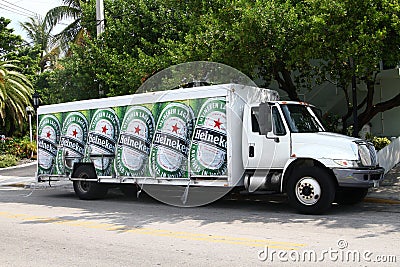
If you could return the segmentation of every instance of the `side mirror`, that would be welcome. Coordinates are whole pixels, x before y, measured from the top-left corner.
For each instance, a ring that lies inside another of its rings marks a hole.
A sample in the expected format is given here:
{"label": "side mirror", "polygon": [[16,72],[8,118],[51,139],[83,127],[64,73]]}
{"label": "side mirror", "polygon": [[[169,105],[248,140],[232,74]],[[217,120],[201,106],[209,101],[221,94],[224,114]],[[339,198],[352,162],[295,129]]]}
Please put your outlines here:
{"label": "side mirror", "polygon": [[272,123],[271,108],[268,103],[261,103],[259,106],[259,121],[260,133],[263,135],[267,135],[267,133],[272,131]]}

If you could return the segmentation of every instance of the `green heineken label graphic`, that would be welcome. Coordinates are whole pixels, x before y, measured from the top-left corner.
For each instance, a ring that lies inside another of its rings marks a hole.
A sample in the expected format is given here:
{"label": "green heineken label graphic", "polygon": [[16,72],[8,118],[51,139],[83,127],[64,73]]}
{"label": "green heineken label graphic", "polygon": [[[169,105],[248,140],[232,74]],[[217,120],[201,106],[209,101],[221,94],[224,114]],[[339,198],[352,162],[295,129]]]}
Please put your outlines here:
{"label": "green heineken label graphic", "polygon": [[112,160],[113,162],[116,146],[116,139],[118,138],[119,130],[119,121],[117,116],[114,110],[110,108],[105,109],[100,109],[96,111],[93,115],[90,125],[88,137],[88,151],[92,157],[95,168],[99,175],[111,175]]}
{"label": "green heineken label graphic", "polygon": [[187,177],[187,160],[189,152],[189,148],[190,138],[192,134],[194,115],[192,109],[188,106],[182,103],[170,103],[165,105],[160,114],[158,120],[150,154],[150,167],[151,174],[157,177],[180,178]]}
{"label": "green heineken label graphic", "polygon": [[71,173],[73,166],[74,162],[78,162],[84,157],[85,146],[87,139],[88,126],[88,122],[85,116],[80,112],[69,112],[63,122],[59,146],[57,153],[56,160],[57,174],[64,174],[67,172]]}
{"label": "green heineken label graphic", "polygon": [[59,142],[61,133],[61,129],[59,121],[54,115],[46,115],[41,118],[38,127],[38,174],[51,174],[52,170],[55,160],[57,152],[57,146]]}
{"label": "green heineken label graphic", "polygon": [[226,156],[227,146],[226,121],[226,116],[225,107],[226,103],[224,98],[213,98],[206,101],[202,106],[199,112],[193,134],[190,151],[190,166],[191,172],[195,175],[203,175],[207,176],[214,175],[222,175],[226,174],[227,168],[227,160]]}
{"label": "green heineken label graphic", "polygon": [[151,142],[153,137],[155,124],[153,116],[150,110],[143,106],[134,106],[129,108],[125,114],[121,127],[119,138],[117,146],[117,151],[115,161],[115,168],[118,175],[125,176],[133,176],[135,177],[144,176],[148,166],[148,159],[150,151]]}

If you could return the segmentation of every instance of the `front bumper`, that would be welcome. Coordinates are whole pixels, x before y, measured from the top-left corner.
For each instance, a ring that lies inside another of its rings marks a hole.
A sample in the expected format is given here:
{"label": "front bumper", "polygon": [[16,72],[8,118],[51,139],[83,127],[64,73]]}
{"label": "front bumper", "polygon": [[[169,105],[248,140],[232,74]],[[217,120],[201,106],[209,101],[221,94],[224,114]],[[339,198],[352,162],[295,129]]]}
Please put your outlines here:
{"label": "front bumper", "polygon": [[341,168],[337,168],[333,169],[334,175],[336,176],[339,186],[344,187],[355,187],[362,188],[377,187],[384,177],[384,168],[379,167],[372,169],[357,169]]}

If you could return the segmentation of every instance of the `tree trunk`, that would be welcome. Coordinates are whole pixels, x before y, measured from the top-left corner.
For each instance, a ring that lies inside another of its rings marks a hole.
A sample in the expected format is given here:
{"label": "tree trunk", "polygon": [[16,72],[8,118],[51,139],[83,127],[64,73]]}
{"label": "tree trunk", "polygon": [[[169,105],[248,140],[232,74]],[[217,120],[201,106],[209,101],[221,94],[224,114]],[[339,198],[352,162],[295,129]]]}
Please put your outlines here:
{"label": "tree trunk", "polygon": [[297,89],[292,79],[291,71],[287,70],[283,62],[277,61],[276,63],[275,61],[275,66],[273,69],[273,73],[274,79],[278,82],[279,86],[279,88],[286,92],[291,101],[292,100],[297,101],[301,101],[297,93]]}
{"label": "tree trunk", "polygon": [[400,93],[394,97],[386,101],[379,103],[376,104],[366,108],[364,112],[359,115],[358,118],[360,125],[364,125],[368,123],[374,116],[381,112],[383,112],[399,106],[400,106]]}

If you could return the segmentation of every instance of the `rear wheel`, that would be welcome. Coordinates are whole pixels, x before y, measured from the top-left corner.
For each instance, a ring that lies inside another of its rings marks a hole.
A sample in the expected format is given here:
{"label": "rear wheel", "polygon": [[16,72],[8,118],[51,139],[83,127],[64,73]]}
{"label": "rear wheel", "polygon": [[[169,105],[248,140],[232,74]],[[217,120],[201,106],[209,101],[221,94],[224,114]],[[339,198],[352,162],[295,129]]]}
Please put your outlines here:
{"label": "rear wheel", "polygon": [[290,204],[299,211],[306,214],[320,214],[329,209],[335,197],[336,186],[330,174],[324,169],[317,167],[304,167],[293,171],[293,175],[289,178],[286,190]]}
{"label": "rear wheel", "polygon": [[[80,199],[85,200],[90,200],[103,198],[107,195],[108,188],[106,185],[100,184],[96,182],[81,180],[76,180],[78,181],[73,181],[73,185],[75,193]],[[88,167],[90,166],[79,166],[75,172],[75,178],[93,179],[96,178],[96,174],[93,168]]]}
{"label": "rear wheel", "polygon": [[339,204],[348,205],[356,204],[362,201],[366,196],[368,192],[368,188],[339,188],[336,193],[335,202]]}

